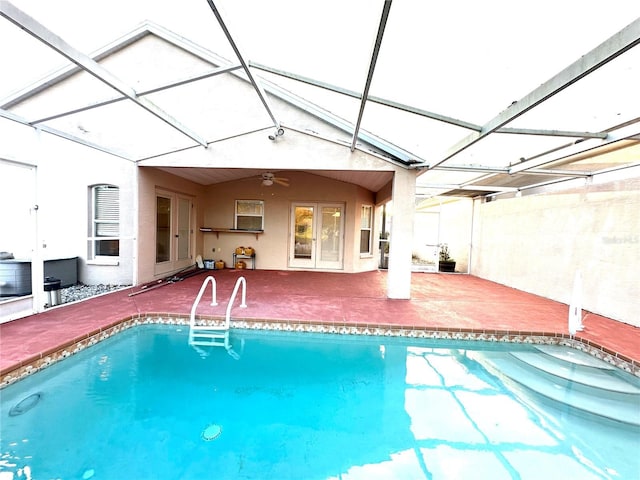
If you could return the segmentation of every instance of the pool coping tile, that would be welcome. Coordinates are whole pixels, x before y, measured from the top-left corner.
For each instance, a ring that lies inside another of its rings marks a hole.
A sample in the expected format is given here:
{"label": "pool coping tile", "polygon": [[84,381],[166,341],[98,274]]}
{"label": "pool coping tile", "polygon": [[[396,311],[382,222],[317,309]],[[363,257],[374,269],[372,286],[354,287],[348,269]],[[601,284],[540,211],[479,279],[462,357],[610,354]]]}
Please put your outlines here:
{"label": "pool coping tile", "polygon": [[[239,329],[349,335],[356,335],[453,340],[484,341],[502,343],[561,345],[576,349],[591,355],[635,376],[640,378],[640,362],[602,346],[591,340],[562,333],[512,330],[482,329],[459,327],[450,328],[422,326],[405,326],[389,324],[373,324],[365,322],[343,322],[300,320],[289,320],[262,318],[236,318],[231,321],[231,328]],[[4,369],[0,373],[0,389],[16,382],[117,334],[123,331],[140,325],[161,324],[189,326],[191,318],[187,315],[162,312],[149,312],[128,316],[118,321],[111,321],[105,326],[77,336],[72,340],[63,342]],[[223,326],[225,317],[212,315],[197,315],[196,324]]]}

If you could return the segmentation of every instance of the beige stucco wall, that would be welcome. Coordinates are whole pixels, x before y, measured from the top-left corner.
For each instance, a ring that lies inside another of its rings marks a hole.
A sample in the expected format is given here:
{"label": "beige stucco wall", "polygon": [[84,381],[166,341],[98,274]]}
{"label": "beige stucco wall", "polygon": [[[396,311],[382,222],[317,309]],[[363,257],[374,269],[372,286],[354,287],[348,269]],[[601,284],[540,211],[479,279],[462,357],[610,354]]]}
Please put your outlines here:
{"label": "beige stucco wall", "polygon": [[640,284],[637,270],[640,258],[640,178],[613,181],[520,198],[475,204],[475,223],[471,273],[475,275],[568,304],[571,299],[575,273],[581,270],[583,285],[583,309],[640,327]]}
{"label": "beige stucco wall", "polygon": [[[256,251],[257,269],[288,269],[288,257],[291,202],[299,201],[342,203],[345,207],[344,252],[344,267],[342,271],[350,272],[371,270],[377,268],[377,242],[374,242],[374,251],[371,256],[361,257],[359,251],[359,231],[360,207],[364,204],[373,205],[373,193],[354,185],[303,172],[290,171],[285,174],[290,181],[290,188],[277,185],[263,187],[259,178],[255,177],[208,186],[202,186],[154,168],[140,168],[139,173],[139,233],[138,272],[139,282],[145,282],[161,276],[154,271],[155,259],[155,196],[158,189],[170,191],[191,196],[195,206],[195,253],[206,259],[223,260],[228,268],[232,266],[233,252],[237,246],[252,246]],[[199,227],[233,228],[235,199],[256,199],[265,201],[265,232],[257,236],[250,233],[201,233]]]}
{"label": "beige stucco wall", "polygon": [[[205,188],[198,184],[154,168],[138,168],[138,236],[137,269],[138,283],[144,283],[164,275],[155,271],[156,217],[156,194],[158,190],[184,195],[192,199],[194,207],[194,241],[193,250],[196,254],[202,251],[202,238],[197,229],[202,222],[204,207],[204,196]],[[195,256],[190,263],[195,264]]]}
{"label": "beige stucco wall", "polygon": [[248,199],[263,200],[265,204],[264,233],[257,236],[249,233],[203,233],[203,248],[201,252],[204,258],[224,260],[228,267],[232,265],[233,252],[237,246],[252,246],[256,251],[257,268],[287,270],[290,239],[290,207],[292,202],[342,203],[345,207],[344,250],[344,270],[349,272],[369,270],[377,267],[376,255],[361,258],[358,249],[360,210],[362,204],[373,205],[373,193],[355,185],[337,181],[317,175],[296,171],[288,171],[281,174],[290,181],[290,187],[285,187],[276,184],[270,187],[263,187],[259,178],[255,177],[208,186],[203,204],[203,226],[217,228],[233,228],[235,199]]}

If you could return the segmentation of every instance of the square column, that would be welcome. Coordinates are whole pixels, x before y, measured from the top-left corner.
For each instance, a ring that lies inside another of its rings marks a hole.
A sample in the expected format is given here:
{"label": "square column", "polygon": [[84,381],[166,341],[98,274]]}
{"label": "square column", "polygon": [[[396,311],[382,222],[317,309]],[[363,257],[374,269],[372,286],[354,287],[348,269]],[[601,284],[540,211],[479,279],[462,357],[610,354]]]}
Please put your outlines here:
{"label": "square column", "polygon": [[416,176],[413,170],[399,169],[395,172],[392,184],[392,221],[390,233],[390,242],[387,284],[387,297],[394,299],[410,299],[412,260],[413,232],[415,209],[415,194]]}

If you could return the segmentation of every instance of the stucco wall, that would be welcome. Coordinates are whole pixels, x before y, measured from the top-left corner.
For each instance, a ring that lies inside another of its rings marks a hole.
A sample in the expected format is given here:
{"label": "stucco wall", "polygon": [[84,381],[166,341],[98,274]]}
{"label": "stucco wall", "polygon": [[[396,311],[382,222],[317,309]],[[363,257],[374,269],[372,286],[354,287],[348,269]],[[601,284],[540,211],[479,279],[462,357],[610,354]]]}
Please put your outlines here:
{"label": "stucco wall", "polygon": [[377,268],[377,260],[375,254],[367,258],[360,258],[358,247],[360,211],[360,207],[364,202],[373,205],[373,196],[371,192],[354,185],[303,172],[289,171],[282,174],[289,179],[290,187],[276,185],[263,187],[259,178],[253,177],[246,179],[218,184],[208,187],[203,206],[203,226],[217,228],[233,228],[235,199],[248,199],[265,200],[264,234],[257,235],[248,233],[203,233],[203,247],[201,251],[203,257],[224,261],[228,266],[232,265],[233,252],[237,246],[252,246],[256,251],[257,269],[288,269],[288,257],[290,222],[290,206],[292,202],[336,202],[345,204],[344,253],[344,271],[360,271]]}
{"label": "stucco wall", "polygon": [[637,271],[640,257],[640,178],[610,182],[573,189],[526,197],[476,204],[472,274],[568,304],[571,298],[575,273],[580,269],[583,280],[583,309],[640,327],[640,284]]}
{"label": "stucco wall", "polygon": [[473,210],[473,202],[469,199],[462,199],[458,201],[443,203],[441,210],[440,243],[445,243],[449,246],[450,255],[456,262],[455,272],[468,272]]}
{"label": "stucco wall", "polygon": [[468,271],[471,240],[471,233],[473,221],[473,200],[465,198],[442,198],[439,202],[433,201],[432,206],[421,206],[415,217],[414,240],[413,253],[423,259],[429,258],[431,251],[427,244],[447,244],[451,256],[456,262],[455,272],[465,273]]}
{"label": "stucco wall", "polygon": [[[202,186],[154,168],[139,168],[139,238],[138,271],[139,282],[149,281],[160,276],[154,271],[155,259],[155,196],[158,188],[192,196],[196,210],[195,239],[195,253],[206,259],[223,260],[229,268],[233,263],[233,252],[237,246],[252,246],[256,251],[257,268],[284,270],[288,269],[290,206],[293,201],[337,202],[345,204],[344,255],[344,271],[350,272],[371,270],[377,268],[377,242],[374,242],[374,253],[370,256],[361,258],[359,251],[360,208],[363,203],[373,205],[373,194],[367,190],[350,184],[303,172],[290,171],[285,173],[290,182],[290,188],[277,185],[263,187],[259,178],[255,177],[208,186]],[[200,233],[199,227],[233,228],[235,199],[256,199],[265,201],[265,232],[257,236],[251,233]],[[374,239],[379,235],[376,229]]]}
{"label": "stucco wall", "polygon": [[[48,252],[44,257],[61,258],[68,256],[79,256],[79,281],[86,284],[108,283],[113,284],[131,284],[133,280],[133,260],[135,232],[135,180],[135,165],[131,162],[90,150],[85,147],[51,139],[54,143],[61,143],[51,148],[45,147],[46,156],[38,167],[38,176],[43,180],[38,183],[39,198],[43,198],[46,210],[42,223],[43,240],[47,245]],[[119,187],[120,215],[120,254],[115,265],[88,259],[88,224],[90,216],[90,186],[96,184],[111,184]]]}
{"label": "stucco wall", "polygon": [[[78,278],[80,282],[88,284],[100,283],[129,284],[133,281],[134,222],[135,194],[135,167],[133,163],[25,126],[14,123],[6,127],[16,134],[3,137],[1,157],[17,162],[22,162],[34,165],[33,185],[26,185],[11,194],[15,200],[5,197],[8,192],[3,192],[3,204],[8,208],[20,208],[24,210],[20,215],[26,219],[24,224],[31,224],[34,228],[16,233],[21,246],[20,256],[48,259],[78,257]],[[96,184],[113,184],[120,188],[120,256],[116,265],[101,265],[88,260],[89,212],[90,206],[89,187]]]}
{"label": "stucco wall", "polygon": [[[202,237],[197,229],[202,224],[203,212],[203,197],[205,189],[203,186],[154,168],[139,168],[138,173],[139,186],[138,193],[139,202],[138,209],[138,242],[137,269],[138,283],[143,283],[163,275],[157,273],[155,269],[156,219],[156,191],[161,190],[185,195],[192,198],[194,206],[194,236],[195,244],[193,248],[195,254],[202,253]],[[195,257],[190,263],[195,263]]]}

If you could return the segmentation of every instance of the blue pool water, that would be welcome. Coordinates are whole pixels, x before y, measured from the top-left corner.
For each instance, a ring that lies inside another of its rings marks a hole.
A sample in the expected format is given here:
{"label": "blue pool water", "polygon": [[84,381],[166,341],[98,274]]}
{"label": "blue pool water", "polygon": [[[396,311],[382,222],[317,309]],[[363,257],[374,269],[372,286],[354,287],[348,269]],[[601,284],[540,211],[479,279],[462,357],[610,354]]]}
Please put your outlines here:
{"label": "blue pool water", "polygon": [[[198,351],[187,345],[187,328],[175,326],[152,325],[133,328],[0,391],[1,403],[0,480],[15,479],[351,479],[640,479],[640,410],[638,380],[620,371],[574,363],[558,365],[556,358],[531,346],[473,342],[450,342],[392,338],[240,331],[231,331],[232,352],[213,346]],[[560,367],[581,380],[589,370],[602,389],[571,381],[561,389],[547,377],[534,375],[533,363],[545,371]],[[613,403],[630,421],[612,420],[586,412],[593,401],[603,406]],[[562,392],[554,401],[545,392],[545,387]],[[568,406],[572,401],[581,402],[585,410]]]}

